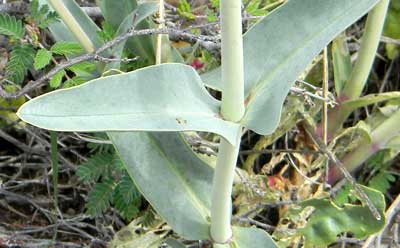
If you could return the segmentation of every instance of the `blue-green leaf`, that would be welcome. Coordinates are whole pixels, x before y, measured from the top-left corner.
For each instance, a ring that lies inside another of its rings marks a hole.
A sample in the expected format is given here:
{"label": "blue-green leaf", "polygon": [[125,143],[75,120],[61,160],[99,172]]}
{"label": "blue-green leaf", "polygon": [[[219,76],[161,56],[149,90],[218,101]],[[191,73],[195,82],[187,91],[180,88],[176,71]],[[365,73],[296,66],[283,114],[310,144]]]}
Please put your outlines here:
{"label": "blue-green leaf", "polygon": [[[97,37],[97,32],[101,30],[99,28],[92,20],[80,7],[75,1],[69,0],[59,0],[64,6],[71,16],[75,19],[77,23],[79,23],[80,27],[91,41],[96,48],[100,47],[103,43]],[[54,23],[49,26],[52,33],[56,40],[73,41],[78,41],[66,27],[62,21],[60,22]],[[39,3],[44,4],[49,4],[50,7],[49,0],[39,0]]]}
{"label": "blue-green leaf", "polygon": [[82,131],[86,132],[109,131],[188,131],[192,130],[210,132],[220,134],[233,144],[235,141],[239,125],[231,122],[224,121],[219,115],[220,103],[207,93],[199,77],[192,67],[181,64],[163,64],[157,66],[153,66],[123,74],[100,78],[79,86],[46,94],[36,98],[20,108],[18,112],[19,117],[29,123],[42,128],[59,131]]}
{"label": "blue-green leaf", "polygon": [[[126,33],[130,28],[135,27],[140,23],[146,18],[151,15],[155,13],[158,9],[157,4],[153,3],[145,3],[140,5],[122,21],[116,32],[116,36]],[[129,40],[136,44],[134,51],[137,54],[142,57],[146,57],[152,54],[148,54],[146,50],[143,46],[146,46],[150,44],[145,44],[145,42],[148,42],[148,36],[144,41],[143,37],[134,37]],[[127,41],[125,40],[120,43],[113,48],[111,52],[113,56],[118,58],[121,57]],[[107,64],[106,70],[113,68],[119,68],[120,62],[115,62]]]}
{"label": "blue-green leaf", "polygon": [[[247,109],[242,122],[244,126],[260,134],[266,135],[272,133],[278,124],[281,110],[284,100],[292,84],[317,54],[333,39],[347,27],[357,20],[376,4],[379,0],[370,0],[350,1],[346,0],[324,1],[318,0],[296,1],[289,1],[274,11],[259,22],[246,33],[244,37],[245,92]],[[220,68],[202,76],[204,82],[213,88],[222,89]]]}
{"label": "blue-green leaf", "polygon": [[117,30],[120,25],[127,16],[136,9],[138,4],[136,0],[117,0],[119,1],[111,0],[102,0],[100,1],[99,2],[99,6],[103,15],[105,20],[116,30]]}
{"label": "blue-green leaf", "polygon": [[269,234],[262,230],[257,228],[256,228],[233,227],[233,247],[232,245],[229,247],[246,248],[259,248],[263,247],[268,248],[277,248],[277,246],[274,241],[270,236]]}
{"label": "blue-green leaf", "polygon": [[123,132],[108,132],[109,135],[119,155],[123,161],[128,172],[143,195],[150,203],[153,207],[179,235],[186,239],[196,240],[201,239],[209,239],[209,211],[211,199],[210,195],[212,182],[213,170],[196,156],[185,142],[180,135],[173,133]]}

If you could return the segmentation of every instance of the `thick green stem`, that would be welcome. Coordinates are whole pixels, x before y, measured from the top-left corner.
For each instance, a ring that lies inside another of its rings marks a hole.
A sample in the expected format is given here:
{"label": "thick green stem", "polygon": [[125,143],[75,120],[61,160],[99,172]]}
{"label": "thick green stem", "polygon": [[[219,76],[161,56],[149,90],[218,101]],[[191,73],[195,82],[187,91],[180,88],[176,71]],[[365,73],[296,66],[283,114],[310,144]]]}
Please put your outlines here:
{"label": "thick green stem", "polygon": [[[241,0],[221,0],[221,4],[222,56],[222,78],[224,86],[222,98],[222,105],[221,109],[222,115],[227,121],[237,122],[241,120],[244,114],[244,85],[242,31],[241,10]],[[231,212],[232,208],[231,197],[234,174],[240,145],[241,129],[239,129],[236,144],[230,144],[225,140],[221,140],[213,182],[211,217],[211,228],[210,233],[213,240],[217,245],[229,242],[232,237],[231,223]]]}
{"label": "thick green stem", "polygon": [[388,7],[389,3],[389,0],[381,0],[370,12],[368,15],[366,25],[362,39],[360,49],[358,53],[358,58],[355,64],[349,80],[342,91],[343,95],[351,99],[356,98],[360,96],[369,76],[375,57],[376,53],[380,40],[381,35],[383,28]]}
{"label": "thick green stem", "polygon": [[217,160],[217,164],[214,173],[211,215],[211,230],[210,232],[213,240],[218,243],[225,243],[232,238],[231,223],[231,213],[232,209],[231,204],[231,200],[232,186],[234,178],[234,174],[240,145],[240,135],[238,135],[238,144],[234,146],[222,138],[219,148],[219,152]]}
{"label": "thick green stem", "polygon": [[[347,100],[354,99],[360,96],[369,76],[373,64],[383,28],[389,3],[389,0],[381,0],[370,12],[368,15],[364,33],[361,43],[360,49],[358,53],[358,57],[348,81],[345,85],[339,96],[339,103]],[[343,108],[339,104],[329,115],[329,125],[328,134],[331,138],[336,131],[340,128],[351,113],[352,109]]]}
{"label": "thick green stem", "polygon": [[241,10],[241,0],[221,0],[221,46],[222,66],[221,64],[222,72],[222,81],[224,85],[222,99],[222,114],[225,119],[230,121],[237,122],[241,120],[244,114],[244,82],[243,59],[243,52]]}
{"label": "thick green stem", "polygon": [[[162,46],[163,38],[163,34],[158,34],[156,40],[156,64],[161,64],[162,62],[162,50],[163,52]],[[159,0],[159,21],[160,23],[158,27],[161,28],[165,28],[164,9],[164,0]]]}
{"label": "thick green stem", "polygon": [[[80,43],[87,52],[91,52],[95,51],[95,46],[82,28],[81,26],[70,12],[66,6],[64,5],[63,0],[48,0],[48,1],[53,8],[58,14],[61,18],[65,24],[71,31],[74,36]],[[71,1],[73,0],[69,0],[67,1]]]}
{"label": "thick green stem", "polygon": [[[388,144],[390,140],[400,135],[399,122],[400,124],[400,110],[395,111],[389,118],[384,121],[377,127],[372,131],[371,136],[371,143],[367,143],[363,142],[354,150],[348,154],[347,154],[341,159],[343,163],[347,170],[352,171],[354,170],[367,160],[371,156],[382,149],[386,149]],[[334,171],[329,181],[334,182],[340,178],[340,173]]]}

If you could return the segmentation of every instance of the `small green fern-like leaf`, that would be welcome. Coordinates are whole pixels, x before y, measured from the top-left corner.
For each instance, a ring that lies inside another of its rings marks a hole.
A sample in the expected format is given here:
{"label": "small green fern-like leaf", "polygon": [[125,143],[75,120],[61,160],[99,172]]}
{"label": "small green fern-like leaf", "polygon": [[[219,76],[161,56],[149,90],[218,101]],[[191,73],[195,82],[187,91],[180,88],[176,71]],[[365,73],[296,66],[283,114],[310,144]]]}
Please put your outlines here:
{"label": "small green fern-like leaf", "polygon": [[89,194],[88,199],[88,201],[85,206],[86,207],[86,211],[89,215],[93,216],[97,216],[101,214],[105,211],[110,207],[110,203],[112,199],[114,189],[115,185],[113,181],[114,180],[108,180],[100,183],[96,183],[96,184],[93,189]]}
{"label": "small green fern-like leaf", "polygon": [[139,192],[129,175],[125,172],[123,176],[120,181],[115,188],[113,200],[113,205],[126,220],[129,221],[136,216],[139,212],[139,208],[141,204],[141,196]]}
{"label": "small green fern-like leaf", "polygon": [[6,75],[7,79],[17,84],[22,83],[26,74],[28,69],[32,67],[34,60],[35,52],[32,45],[28,44],[24,44],[15,47],[12,51],[8,62],[6,68]]}
{"label": "small green fern-like leaf", "polygon": [[368,186],[379,191],[383,193],[386,193],[390,188],[392,183],[396,181],[396,177],[389,172],[382,170],[370,180],[369,179]]}
{"label": "small green fern-like leaf", "polygon": [[41,69],[48,65],[49,64],[52,57],[52,53],[48,51],[45,49],[39,49],[37,53],[34,60],[34,68],[37,70]]}
{"label": "small green fern-like leaf", "polygon": [[125,171],[124,175],[123,175],[118,184],[116,188],[117,192],[124,196],[124,200],[128,203],[133,202],[138,200],[136,199],[140,199],[141,194],[140,193],[136,187],[136,186],[132,180],[132,178],[128,175],[129,174]]}
{"label": "small green fern-like leaf", "polygon": [[49,6],[45,4],[41,6],[39,5],[39,1],[37,0],[32,0],[29,7],[30,9],[31,16],[36,23],[38,27],[44,29],[48,27],[50,23],[58,22],[59,18],[58,14],[54,11],[50,11]]}
{"label": "small green fern-like leaf", "polygon": [[153,209],[149,208],[149,209],[145,211],[143,215],[140,217],[140,221],[143,226],[146,227],[151,227],[157,223],[157,217],[155,213],[154,214]]}
{"label": "small green fern-like leaf", "polygon": [[20,39],[23,37],[24,33],[24,28],[22,23],[21,20],[17,20],[14,16],[11,16],[7,14],[1,14],[0,17],[0,34],[11,36],[15,38]]}
{"label": "small green fern-like leaf", "polygon": [[89,158],[86,162],[81,164],[76,172],[81,181],[88,182],[92,181],[96,182],[102,177],[107,178],[105,177],[110,177],[109,172],[110,170],[116,162],[116,157],[114,154],[108,153],[99,153]]}
{"label": "small green fern-like leaf", "polygon": [[50,51],[56,54],[63,55],[67,55],[78,54],[83,51],[83,50],[79,43],[75,42],[72,42],[60,41],[56,43],[51,47]]}

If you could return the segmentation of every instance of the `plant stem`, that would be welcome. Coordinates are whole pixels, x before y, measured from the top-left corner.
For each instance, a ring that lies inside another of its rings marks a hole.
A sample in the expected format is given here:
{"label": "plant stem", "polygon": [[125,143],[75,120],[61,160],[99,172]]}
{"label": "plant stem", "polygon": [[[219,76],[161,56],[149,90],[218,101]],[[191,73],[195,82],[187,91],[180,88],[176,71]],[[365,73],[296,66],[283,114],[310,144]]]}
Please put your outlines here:
{"label": "plant stem", "polygon": [[[50,142],[51,146],[50,151],[51,155],[52,167],[53,187],[54,207],[54,220],[55,224],[57,222],[58,204],[58,176],[59,172],[58,159],[57,135],[58,134],[54,131],[50,131]],[[57,228],[58,230],[57,226],[54,231],[53,240],[57,240]]]}
{"label": "plant stem", "polygon": [[381,0],[370,12],[368,15],[366,25],[362,39],[360,48],[358,58],[355,64],[349,80],[345,86],[343,92],[344,95],[349,98],[352,99],[356,98],[360,96],[369,76],[376,54],[380,40],[381,35],[383,28],[388,7],[389,3],[389,0]]}
{"label": "plant stem", "polygon": [[[371,156],[380,150],[388,148],[387,146],[391,139],[396,137],[400,134],[400,130],[398,126],[400,122],[400,111],[399,109],[388,118],[381,123],[372,131],[371,136],[371,143],[362,142],[356,149],[345,155],[342,159],[343,164],[349,171],[353,171],[363,163]],[[330,176],[329,182],[334,183],[340,178],[340,173],[333,171]]]}
{"label": "plant stem", "polygon": [[58,154],[57,139],[57,135],[55,131],[50,131],[51,154],[52,168],[53,174],[52,172],[53,178],[53,187],[54,203],[54,207],[57,212],[58,204],[58,170],[59,172],[58,165]]}
{"label": "plant stem", "polygon": [[[229,121],[236,122],[240,121],[244,114],[244,83],[243,60],[242,30],[241,11],[241,0],[221,0],[221,27],[222,33],[221,37],[222,51],[222,80],[224,85],[221,110],[223,118]],[[231,196],[235,169],[240,146],[241,128],[238,128],[237,142],[233,145],[222,139],[220,145],[213,181],[211,216],[211,231],[210,229],[211,238],[217,243],[217,247],[224,243],[229,242],[232,237],[231,223],[231,213],[232,209]]]}
{"label": "plant stem", "polygon": [[70,12],[66,7],[63,2],[63,0],[48,0],[48,1],[53,8],[61,18],[65,24],[71,31],[72,33],[75,37],[80,43],[86,51],[90,53],[95,51],[95,46],[82,28],[81,26]]}
{"label": "plant stem", "polygon": [[[364,34],[362,38],[361,45],[359,52],[358,58],[351,73],[349,80],[345,85],[339,97],[343,101],[354,99],[360,96],[369,76],[373,64],[383,28],[389,3],[389,0],[381,0],[369,13],[367,19]],[[329,115],[329,121],[330,125],[328,129],[328,136],[333,137],[334,133],[340,128],[352,111],[351,109],[344,108],[339,105],[333,109]]]}
{"label": "plant stem", "polygon": [[[156,64],[161,64],[162,62],[162,44],[163,34],[159,34],[157,35],[156,44]],[[165,28],[164,9],[164,0],[159,0],[159,20],[160,24],[159,24],[158,28]]]}
{"label": "plant stem", "polygon": [[234,146],[225,140],[221,139],[213,181],[212,203],[211,214],[211,229],[210,233],[213,240],[218,243],[225,243],[232,238],[231,221],[231,216],[232,206],[231,199],[232,187],[236,165],[240,144],[240,135],[238,135],[238,144]]}
{"label": "plant stem", "polygon": [[230,121],[237,122],[241,120],[244,114],[244,82],[243,59],[243,52],[241,10],[241,0],[221,0],[221,34],[222,78],[223,86],[224,84],[222,99],[222,114],[225,119]]}

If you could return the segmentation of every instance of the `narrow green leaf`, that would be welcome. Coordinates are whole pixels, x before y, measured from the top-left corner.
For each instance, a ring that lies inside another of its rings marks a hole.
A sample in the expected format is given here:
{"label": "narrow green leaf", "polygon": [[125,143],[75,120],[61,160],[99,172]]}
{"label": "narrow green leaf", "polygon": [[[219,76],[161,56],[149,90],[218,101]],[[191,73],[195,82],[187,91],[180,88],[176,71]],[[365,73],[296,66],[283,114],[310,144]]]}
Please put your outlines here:
{"label": "narrow green leaf", "polygon": [[[126,44],[126,48],[134,54],[136,54],[141,57],[139,58],[148,62],[147,64],[154,64],[155,62],[155,50],[154,46],[155,42],[155,36],[139,36],[137,37],[133,37],[129,39],[128,40]],[[136,25],[136,30],[144,29],[148,29],[154,27],[154,25],[151,20],[145,19]],[[155,7],[153,6],[152,8],[157,8],[155,4]],[[123,24],[122,22],[121,26],[121,28]],[[146,3],[149,4],[151,3]]]}
{"label": "narrow green leaf", "polygon": [[50,50],[51,52],[56,54],[63,55],[69,55],[78,54],[83,51],[83,50],[79,43],[75,42],[61,41],[57,42],[50,48]]}
{"label": "narrow green leaf", "polygon": [[25,121],[42,128],[53,130],[94,132],[99,131],[189,131],[193,130],[217,133],[225,137],[230,143],[235,143],[237,132],[239,125],[231,122],[224,121],[219,115],[220,103],[211,96],[204,87],[199,77],[192,67],[180,64],[164,64],[153,66],[123,74],[100,78],[79,86],[46,94],[39,97],[22,106],[18,112],[19,117]]}
{"label": "narrow green leaf", "polygon": [[34,61],[34,68],[37,70],[41,69],[48,65],[50,62],[52,57],[52,53],[48,51],[45,49],[40,49],[36,54]]}
{"label": "narrow green leaf", "polygon": [[22,39],[24,34],[24,28],[22,23],[21,20],[16,20],[16,18],[7,14],[0,14],[0,34],[5,35],[11,36],[18,39]]}
{"label": "narrow green leaf", "polygon": [[[60,0],[80,25],[82,29],[90,39],[96,48],[100,47],[103,43],[97,38],[97,32],[100,31],[99,27],[95,24],[93,20],[85,13],[75,1],[69,0]],[[65,25],[62,21],[56,23],[52,23],[49,27],[52,33],[56,40],[71,41],[76,41],[69,29]],[[39,0],[39,4],[46,4],[51,6],[47,0]]]}
{"label": "narrow green leaf", "polygon": [[343,33],[337,37],[332,43],[332,55],[334,74],[334,78],[336,93],[339,97],[341,95],[341,91],[344,87],[350,77],[352,68],[351,60],[350,55],[348,48],[346,39],[346,35]]}
{"label": "narrow green leaf", "polygon": [[[153,3],[145,3],[140,5],[131,13],[125,18],[119,26],[116,32],[116,36],[126,33],[130,28],[135,27],[141,23],[144,19],[153,14],[158,10],[157,4]],[[147,51],[146,46],[151,45],[151,43],[146,44],[145,42],[148,42],[148,37],[134,37],[129,40],[137,45],[134,48],[133,52],[139,56],[145,58],[152,54]],[[111,52],[114,57],[121,57],[127,41],[123,41],[114,47]],[[106,67],[105,71],[112,68],[119,68],[120,62],[115,62],[113,63],[109,63]]]}
{"label": "narrow green leaf", "polygon": [[54,88],[58,88],[61,85],[63,77],[64,77],[65,73],[65,71],[63,70],[61,70],[52,77],[49,83],[50,87]]}
{"label": "narrow green leaf", "polygon": [[115,31],[112,26],[107,22],[106,21],[102,23],[102,30],[98,32],[97,33],[98,36],[100,40],[102,40],[104,43],[107,42],[111,41],[115,36],[116,29]]}
{"label": "narrow green leaf", "polygon": [[179,235],[186,239],[194,240],[203,239],[209,239],[209,224],[208,220],[209,216],[211,186],[213,173],[211,168],[203,162],[193,153],[191,149],[180,136],[173,133],[158,133],[154,134],[147,132],[108,132],[109,135],[117,151],[124,163],[128,172],[143,195],[150,203],[153,207]]}
{"label": "narrow green leaf", "polygon": [[113,0],[101,0],[99,4],[99,6],[103,15],[105,20],[115,29],[113,30],[117,30],[120,25],[127,16],[136,9],[138,4],[136,0],[121,0],[117,1]]}
{"label": "narrow green leaf", "polygon": [[[339,0],[331,1],[309,0],[307,1],[288,1],[282,6],[275,10],[251,28],[244,37],[245,90],[247,110],[242,122],[244,126],[260,134],[266,135],[272,133],[278,124],[281,110],[284,100],[292,84],[312,60],[327,44],[346,28],[366,13],[376,4],[379,0],[363,0],[357,1]],[[203,75],[204,82],[212,88],[222,89],[220,68]]]}
{"label": "narrow green leaf", "polygon": [[391,91],[393,92],[388,92],[376,94],[370,94],[353,100],[349,100],[342,103],[343,108],[347,108],[350,110],[354,110],[358,108],[377,103],[394,99],[399,99],[400,97],[400,92],[398,91]]}

